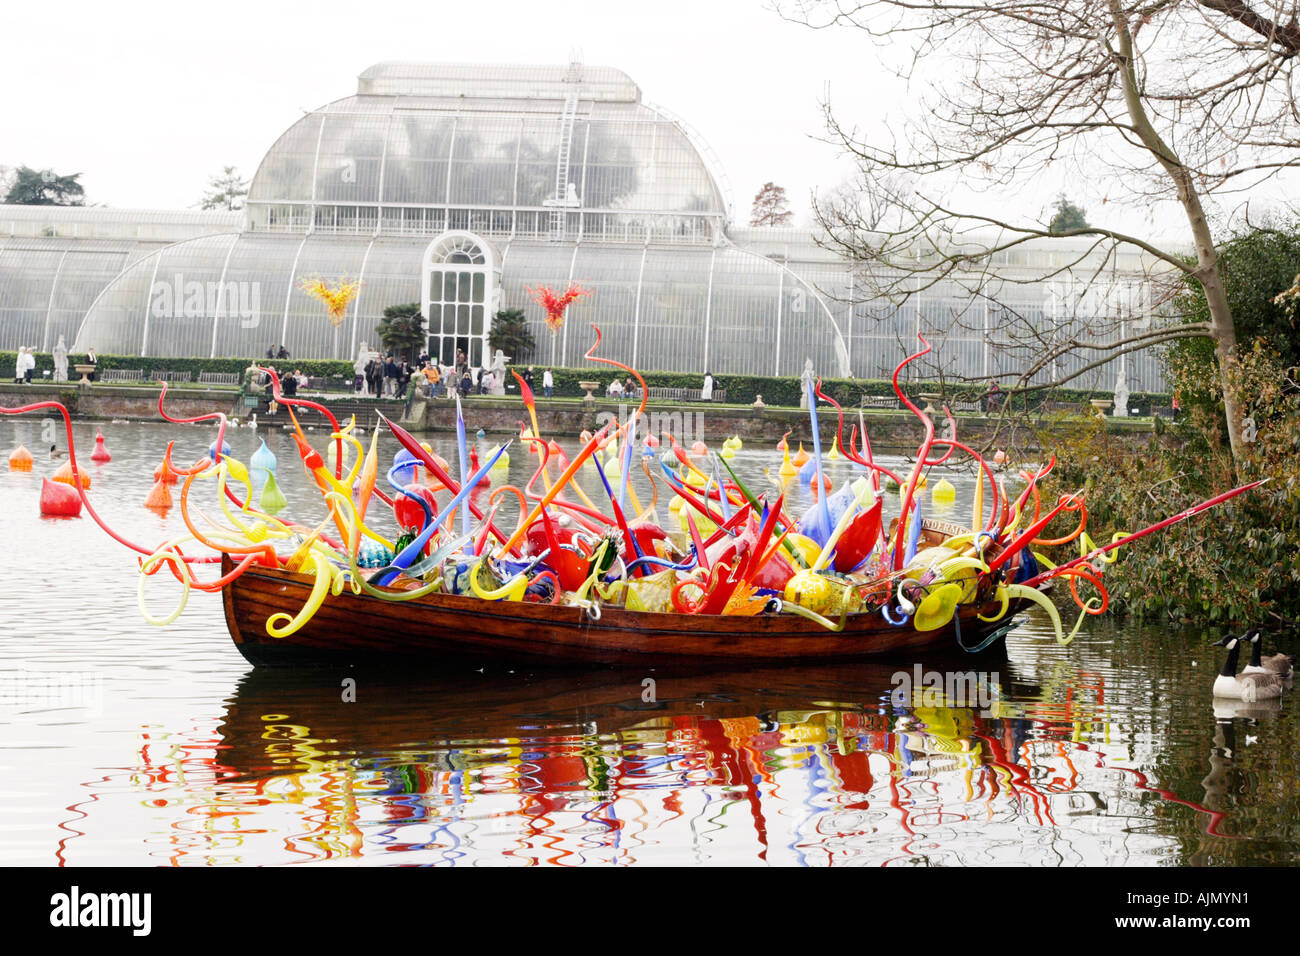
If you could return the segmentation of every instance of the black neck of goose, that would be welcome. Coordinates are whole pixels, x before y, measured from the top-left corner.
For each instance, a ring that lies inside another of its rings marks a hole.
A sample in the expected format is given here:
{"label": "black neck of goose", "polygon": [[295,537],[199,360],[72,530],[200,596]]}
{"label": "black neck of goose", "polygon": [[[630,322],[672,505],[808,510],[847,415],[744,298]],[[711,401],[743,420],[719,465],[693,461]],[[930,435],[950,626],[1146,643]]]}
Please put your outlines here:
{"label": "black neck of goose", "polygon": [[1236,641],[1231,648],[1223,665],[1220,675],[1228,677],[1235,677],[1238,663],[1240,648],[1240,643]]}
{"label": "black neck of goose", "polygon": [[1262,640],[1257,638],[1251,641],[1251,649],[1250,666],[1257,667],[1261,666],[1261,659]]}

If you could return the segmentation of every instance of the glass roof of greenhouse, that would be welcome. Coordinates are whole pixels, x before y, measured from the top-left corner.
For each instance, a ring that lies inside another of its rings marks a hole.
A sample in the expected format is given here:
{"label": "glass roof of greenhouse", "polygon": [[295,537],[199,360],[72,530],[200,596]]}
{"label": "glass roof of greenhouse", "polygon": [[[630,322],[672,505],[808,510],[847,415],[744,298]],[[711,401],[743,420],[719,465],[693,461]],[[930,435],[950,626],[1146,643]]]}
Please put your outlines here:
{"label": "glass roof of greenhouse", "polygon": [[569,91],[571,74],[575,69],[580,73],[583,98],[591,101],[638,102],[641,97],[640,90],[627,74],[611,67],[463,63],[383,62],[367,68],[359,75],[358,94],[462,98],[491,98],[537,100],[553,99],[564,100]]}
{"label": "glass roof of greenhouse", "polygon": [[[254,176],[249,197],[252,228],[282,231],[335,228],[341,216],[353,232],[409,232],[411,210],[478,211],[491,222],[475,227],[492,234],[541,235],[557,226],[555,215],[585,217],[576,227],[607,239],[627,232],[634,240],[711,242],[724,227],[728,210],[722,189],[697,140],[678,119],[642,102],[639,88],[620,70],[582,65],[531,67],[460,64],[383,63],[362,72],[357,92],[304,115],[272,145]],[[507,225],[490,220],[504,210],[539,216],[522,224],[513,216]]]}

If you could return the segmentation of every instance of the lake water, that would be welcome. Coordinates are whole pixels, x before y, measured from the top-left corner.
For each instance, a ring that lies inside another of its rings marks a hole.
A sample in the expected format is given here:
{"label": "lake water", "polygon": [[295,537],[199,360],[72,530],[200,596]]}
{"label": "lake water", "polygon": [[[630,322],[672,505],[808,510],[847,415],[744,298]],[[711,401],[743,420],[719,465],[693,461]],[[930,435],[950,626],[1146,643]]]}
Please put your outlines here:
{"label": "lake water", "polygon": [[[147,624],[138,612],[136,559],[90,521],[39,517],[39,480],[59,464],[41,459],[32,473],[0,471],[0,568],[0,865],[219,866],[315,862],[465,866],[701,864],[824,866],[1083,865],[1197,866],[1300,863],[1300,810],[1295,763],[1299,740],[1293,697],[1257,706],[1215,704],[1209,690],[1222,656],[1212,634],[1099,619],[1063,648],[1037,612],[1007,637],[1005,652],[969,658],[956,651],[881,663],[709,673],[682,668],[635,671],[359,673],[253,671],[227,635],[218,597],[195,592],[177,623],[161,629]],[[192,463],[216,436],[212,427],[104,423],[111,463],[90,463],[95,425],[74,428],[97,511],[121,535],[151,547],[184,531],[178,508],[163,518],[142,506],[168,439],[177,438],[177,462]],[[323,513],[285,432],[232,430],[233,454],[246,462],[262,437],[277,455],[290,514],[316,522]],[[0,419],[0,450],[41,447],[40,419]],[[971,677],[936,700],[894,693],[929,672]],[[779,453],[746,447],[734,461],[741,475],[761,485]],[[149,579],[146,598],[155,615],[175,606],[180,587],[164,573]],[[532,467],[515,447],[510,479],[524,481]],[[216,515],[212,481],[195,498]],[[969,501],[970,478],[956,474],[959,502]],[[344,702],[344,678],[355,680],[355,702]],[[827,467],[838,481],[852,472],[839,462]],[[453,461],[452,445],[440,439],[434,447]]]}

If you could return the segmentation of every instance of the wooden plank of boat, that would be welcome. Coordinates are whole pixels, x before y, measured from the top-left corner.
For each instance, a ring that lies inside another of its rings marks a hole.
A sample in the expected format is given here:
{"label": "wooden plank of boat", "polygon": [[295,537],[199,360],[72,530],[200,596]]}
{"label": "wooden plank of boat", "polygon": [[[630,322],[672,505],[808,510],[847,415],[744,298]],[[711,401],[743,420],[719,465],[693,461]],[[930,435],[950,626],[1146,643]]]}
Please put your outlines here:
{"label": "wooden plank of boat", "polygon": [[[281,639],[270,636],[265,627],[267,619],[276,613],[294,613],[306,603],[314,577],[255,565],[224,589],[223,601],[228,628],[239,650],[254,666],[289,666],[312,663],[365,664],[391,659],[419,658],[431,661],[479,661],[502,665],[572,664],[615,665],[668,663],[692,660],[710,664],[791,661],[812,662],[896,654],[941,645],[954,645],[957,639],[953,623],[930,632],[892,626],[878,613],[850,615],[843,631],[833,632],[794,614],[744,616],[633,612],[607,606],[594,621],[582,608],[534,603],[495,601],[438,593],[402,602],[348,592],[327,598],[313,617],[299,630]],[[963,606],[959,616],[962,642],[971,645],[1007,622],[991,624],[978,620],[977,613],[993,614],[999,604],[990,602],[980,607]],[[223,558],[223,574],[232,568],[229,558]]]}

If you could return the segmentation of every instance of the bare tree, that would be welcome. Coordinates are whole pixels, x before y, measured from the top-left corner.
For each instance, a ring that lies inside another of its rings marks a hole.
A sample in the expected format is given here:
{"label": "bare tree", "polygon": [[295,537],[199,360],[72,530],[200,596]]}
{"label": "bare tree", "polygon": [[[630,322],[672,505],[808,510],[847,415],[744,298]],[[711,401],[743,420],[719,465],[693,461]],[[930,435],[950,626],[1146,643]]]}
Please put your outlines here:
{"label": "bare tree", "polygon": [[829,220],[853,222],[870,231],[887,228],[901,221],[900,213],[907,208],[913,187],[911,178],[900,174],[869,175],[860,172],[814,198],[814,208],[822,224]]}
{"label": "bare tree", "polygon": [[[1180,324],[1156,321],[1105,340],[1093,328],[1043,336],[1039,364],[1081,349],[1093,349],[1100,365],[1116,353],[1207,335],[1215,344],[1233,456],[1243,460],[1242,413],[1226,374],[1237,350],[1236,331],[1221,279],[1217,243],[1207,210],[1241,200],[1262,183],[1300,164],[1300,115],[1291,95],[1300,43],[1297,2],[1226,0],[1053,0],[987,0],[978,4],[937,0],[806,0],[785,5],[784,15],[816,27],[849,26],[907,56],[898,68],[922,94],[906,125],[869,141],[827,112],[830,135],[854,155],[868,178],[905,174],[916,183],[899,226],[877,232],[859,217],[838,215],[835,209],[817,209],[832,246],[872,266],[886,293],[903,296],[952,278],[982,296],[1010,253],[1033,239],[1087,237],[1086,252],[1046,267],[1042,278],[1106,270],[1127,249],[1170,275],[1200,283],[1209,306],[1209,322]],[[1000,194],[1045,173],[1104,182],[1108,201],[1121,208],[1175,202],[1185,223],[1184,242],[1164,245],[1148,236],[1091,225],[1053,232],[1043,222],[1017,219],[1002,206],[977,198],[980,189]],[[950,198],[958,192],[977,197],[969,202]]]}

